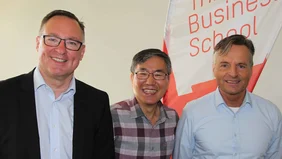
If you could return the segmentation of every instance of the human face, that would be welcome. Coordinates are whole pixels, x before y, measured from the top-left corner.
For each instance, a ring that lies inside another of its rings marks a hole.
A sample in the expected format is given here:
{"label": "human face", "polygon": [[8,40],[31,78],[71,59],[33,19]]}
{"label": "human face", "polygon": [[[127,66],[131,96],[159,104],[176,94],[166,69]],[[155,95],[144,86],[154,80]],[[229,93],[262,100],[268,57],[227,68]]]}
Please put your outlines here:
{"label": "human face", "polygon": [[226,55],[215,55],[215,62],[213,66],[213,72],[217,82],[220,91],[223,97],[233,95],[239,95],[240,97],[244,97],[245,93],[247,87],[252,74],[252,67],[250,63],[252,57],[247,47],[243,45],[233,45],[230,50]]}
{"label": "human face", "polygon": [[[133,72],[131,75],[131,80],[134,94],[140,106],[144,106],[146,107],[151,106],[155,106],[158,101],[163,97],[168,87],[169,81],[168,75],[164,80],[156,80],[154,79],[152,74],[150,74],[148,78],[144,80],[139,80]],[[161,57],[153,56],[143,63],[138,64],[135,69],[135,72],[142,70],[147,72],[152,73],[156,71],[160,71],[166,73],[167,73],[166,65],[164,60]]]}
{"label": "human face", "polygon": [[[38,36],[36,39],[36,44],[37,42],[36,49],[39,54],[40,52],[39,65],[39,69],[43,77],[47,77],[53,79],[60,79],[64,80],[65,79],[72,78],[74,71],[78,66],[83,57],[85,50],[85,45],[82,45],[80,49],[76,51],[67,50],[65,46],[65,42],[63,39],[57,47],[53,47],[45,45],[44,41],[42,36]],[[55,16],[49,19],[42,29],[42,35],[50,35],[58,37],[64,39],[70,39],[80,41],[82,42],[84,37],[81,29],[80,28],[78,23],[74,20],[64,16]]]}

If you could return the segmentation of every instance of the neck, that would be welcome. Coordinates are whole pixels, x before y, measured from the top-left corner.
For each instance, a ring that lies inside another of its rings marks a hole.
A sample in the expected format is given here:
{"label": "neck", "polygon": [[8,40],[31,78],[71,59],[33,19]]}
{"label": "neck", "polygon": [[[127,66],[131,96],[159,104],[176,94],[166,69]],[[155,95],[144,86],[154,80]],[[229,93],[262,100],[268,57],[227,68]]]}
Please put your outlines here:
{"label": "neck", "polygon": [[244,91],[238,94],[233,94],[235,95],[228,94],[220,90],[220,93],[222,97],[226,104],[230,107],[239,107],[241,106],[243,102],[245,97],[246,91]]}
{"label": "neck", "polygon": [[48,86],[50,86],[53,91],[55,95],[55,98],[57,98],[64,92],[69,88],[71,81],[73,77],[73,75],[72,75],[65,77],[51,77],[46,75],[40,71],[41,74],[44,80]]}
{"label": "neck", "polygon": [[149,121],[150,119],[151,124],[154,125],[155,125],[158,119],[159,119],[160,113],[160,109],[158,105],[156,104],[153,106],[144,106],[140,105],[141,108],[143,112],[147,118]]}

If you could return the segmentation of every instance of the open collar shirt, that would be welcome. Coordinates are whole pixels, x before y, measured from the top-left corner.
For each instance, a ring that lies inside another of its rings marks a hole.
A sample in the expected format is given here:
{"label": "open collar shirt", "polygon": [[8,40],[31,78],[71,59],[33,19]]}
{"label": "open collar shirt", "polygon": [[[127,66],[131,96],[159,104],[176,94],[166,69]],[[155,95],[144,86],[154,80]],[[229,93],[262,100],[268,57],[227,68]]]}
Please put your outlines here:
{"label": "open collar shirt", "polygon": [[173,156],[173,159],[215,159],[213,158],[222,159],[282,159],[282,123],[281,112],[273,103],[247,91],[243,102],[239,109],[236,113],[229,108],[224,101],[218,89],[217,90],[203,97],[188,103],[185,107],[177,127],[176,138],[176,143]]}
{"label": "open collar shirt", "polygon": [[158,104],[160,108],[160,116],[158,121],[153,126],[150,121],[146,117],[142,111],[135,97],[132,99],[126,100],[115,104],[111,106],[111,110],[113,122],[114,132],[115,147],[116,159],[169,159],[172,153],[174,144],[175,132],[177,123],[179,118],[175,110],[171,109],[164,105],[159,101]]}
{"label": "open collar shirt", "polygon": [[40,140],[40,147],[41,159],[72,159],[72,151],[73,131],[74,103],[74,95],[76,91],[75,82],[75,78],[73,77],[70,84],[69,88],[64,92],[57,98],[55,98],[55,95],[52,89],[47,85],[39,71],[38,66],[34,72],[34,84],[35,94],[36,108],[38,128]]}

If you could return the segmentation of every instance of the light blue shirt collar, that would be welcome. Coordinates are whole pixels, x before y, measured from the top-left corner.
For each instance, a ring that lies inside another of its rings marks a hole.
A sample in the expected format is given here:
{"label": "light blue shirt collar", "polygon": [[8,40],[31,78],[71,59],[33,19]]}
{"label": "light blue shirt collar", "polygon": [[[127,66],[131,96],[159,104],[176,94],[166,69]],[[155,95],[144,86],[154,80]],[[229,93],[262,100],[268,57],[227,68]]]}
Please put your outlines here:
{"label": "light blue shirt collar", "polygon": [[[34,72],[34,88],[35,92],[42,86],[46,86],[50,88],[51,89],[46,83],[41,74],[38,67],[37,66]],[[73,95],[76,91],[75,80],[74,76],[72,79],[69,87],[64,93],[67,93],[71,91],[74,93],[72,93]]]}
{"label": "light blue shirt collar", "polygon": [[[218,86],[215,92],[215,106],[217,107],[221,105],[222,104],[224,104],[226,107],[227,105],[223,99],[219,91],[219,90]],[[250,92],[247,90],[246,89],[246,93],[244,99],[244,100],[241,106],[248,105],[246,104],[250,105],[251,108],[252,106],[252,104],[250,96]]]}

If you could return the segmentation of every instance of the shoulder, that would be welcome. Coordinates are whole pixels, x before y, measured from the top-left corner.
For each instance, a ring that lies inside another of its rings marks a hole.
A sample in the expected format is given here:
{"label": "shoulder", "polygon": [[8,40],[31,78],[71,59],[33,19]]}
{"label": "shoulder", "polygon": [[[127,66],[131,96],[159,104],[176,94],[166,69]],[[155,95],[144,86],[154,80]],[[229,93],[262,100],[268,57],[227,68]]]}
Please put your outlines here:
{"label": "shoulder", "polygon": [[102,96],[108,97],[108,94],[104,91],[89,85],[77,79],[76,80],[76,86],[77,92],[82,93],[86,96],[91,96],[95,95],[101,97],[101,96],[104,97]]}
{"label": "shoulder", "polygon": [[0,81],[0,89],[3,89],[8,87],[8,88],[17,84],[20,84],[20,82],[26,75],[27,74],[22,74],[11,78]]}
{"label": "shoulder", "polygon": [[163,107],[165,111],[168,116],[168,117],[172,118],[176,118],[178,121],[179,117],[179,116],[175,109],[172,108],[165,105],[163,105]]}
{"label": "shoulder", "polygon": [[253,93],[248,92],[249,96],[250,94],[251,101],[255,103],[255,104],[266,105],[270,105],[272,107],[276,107],[276,105],[271,102],[271,101],[260,96]]}
{"label": "shoulder", "polygon": [[13,93],[12,97],[13,95],[14,97],[16,92],[17,93],[20,88],[25,87],[31,87],[30,89],[32,88],[33,84],[33,78],[32,73],[27,73],[29,74],[23,74],[4,80],[0,81],[0,93],[2,97],[6,95],[6,96],[10,96],[9,93]]}
{"label": "shoulder", "polygon": [[135,107],[132,111],[132,107],[134,107],[133,101],[129,99],[128,100],[124,100],[116,103],[110,106],[112,107],[110,107],[113,123],[114,127],[118,127],[120,123],[131,123],[135,121],[135,114],[136,116]]}
{"label": "shoulder", "polygon": [[193,100],[187,103],[184,108],[183,111],[188,111],[195,112],[207,109],[208,108],[210,108],[216,104],[214,104],[215,100],[215,92],[212,92],[203,96]]}
{"label": "shoulder", "polygon": [[[31,90],[33,89],[32,84],[28,84],[31,83],[33,83],[33,80],[28,78],[26,78],[27,74],[23,74],[21,75],[4,80],[0,81],[0,97],[1,105],[0,103],[1,111],[0,116],[10,115],[12,113],[10,112],[15,112],[17,109],[19,104],[19,100],[21,97],[23,90],[21,90],[25,87],[26,87]],[[24,94],[28,93],[32,93],[32,91],[28,91],[30,92],[24,92]],[[28,79],[27,83],[23,81],[27,80]]]}
{"label": "shoulder", "polygon": [[275,117],[273,116],[278,116],[280,119],[281,121],[281,112],[277,106],[269,100],[255,94],[251,93],[249,93],[251,99],[252,105],[256,108],[262,113],[270,117],[271,118]]}
{"label": "shoulder", "polygon": [[84,103],[88,106],[88,108],[95,112],[103,111],[108,110],[110,109],[109,98],[108,94],[106,92],[89,85],[81,81],[76,79],[76,91],[74,96],[74,100],[76,101],[80,101]]}
{"label": "shoulder", "polygon": [[130,108],[134,106],[134,105],[133,101],[130,99],[126,99],[128,100],[124,100],[116,103],[112,105],[111,106],[111,111],[115,112],[116,111],[129,111],[132,109]]}

